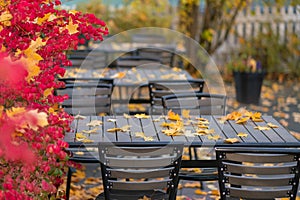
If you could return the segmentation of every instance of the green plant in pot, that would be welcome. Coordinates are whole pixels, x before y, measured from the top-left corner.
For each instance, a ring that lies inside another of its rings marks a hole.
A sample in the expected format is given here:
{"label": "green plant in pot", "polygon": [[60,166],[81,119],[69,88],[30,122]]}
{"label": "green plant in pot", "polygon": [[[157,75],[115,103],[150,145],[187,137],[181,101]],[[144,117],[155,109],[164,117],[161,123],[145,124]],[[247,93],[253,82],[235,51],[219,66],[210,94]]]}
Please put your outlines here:
{"label": "green plant in pot", "polygon": [[241,103],[248,104],[259,104],[260,98],[261,89],[265,73],[262,67],[261,62],[257,61],[251,57],[246,55],[240,55],[239,57],[234,59],[230,62],[227,65],[228,68],[233,74],[235,84],[236,96],[237,101]]}

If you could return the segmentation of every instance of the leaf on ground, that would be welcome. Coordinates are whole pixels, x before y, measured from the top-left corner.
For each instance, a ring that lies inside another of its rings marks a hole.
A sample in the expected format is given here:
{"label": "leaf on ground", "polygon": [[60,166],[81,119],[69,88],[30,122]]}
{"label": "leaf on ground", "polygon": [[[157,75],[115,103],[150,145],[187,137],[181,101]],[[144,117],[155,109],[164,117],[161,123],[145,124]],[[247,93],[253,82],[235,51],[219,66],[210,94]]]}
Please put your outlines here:
{"label": "leaf on ground", "polygon": [[92,120],[91,122],[87,123],[87,126],[95,127],[96,126],[101,126],[102,125],[102,121],[100,120]]}
{"label": "leaf on ground", "polygon": [[207,192],[204,191],[199,189],[196,189],[194,192],[195,194],[200,195],[207,195]]}
{"label": "leaf on ground", "polygon": [[247,137],[248,135],[248,134],[241,132],[240,132],[236,135],[239,137]]}
{"label": "leaf on ground", "polygon": [[266,131],[272,129],[270,127],[264,126],[257,126],[253,128],[256,129],[257,129],[261,131]]}
{"label": "leaf on ground", "polygon": [[226,143],[233,144],[234,143],[238,143],[241,141],[237,138],[228,138],[223,141]]}
{"label": "leaf on ground", "polygon": [[126,72],[120,72],[116,73],[109,78],[115,78],[120,79],[125,77],[126,76]]}
{"label": "leaf on ground", "polygon": [[267,125],[271,128],[278,128],[280,127],[276,125],[271,123],[267,123]]}
{"label": "leaf on ground", "polygon": [[188,182],[183,185],[184,188],[200,188],[201,185],[200,182],[192,181],[194,182]]}

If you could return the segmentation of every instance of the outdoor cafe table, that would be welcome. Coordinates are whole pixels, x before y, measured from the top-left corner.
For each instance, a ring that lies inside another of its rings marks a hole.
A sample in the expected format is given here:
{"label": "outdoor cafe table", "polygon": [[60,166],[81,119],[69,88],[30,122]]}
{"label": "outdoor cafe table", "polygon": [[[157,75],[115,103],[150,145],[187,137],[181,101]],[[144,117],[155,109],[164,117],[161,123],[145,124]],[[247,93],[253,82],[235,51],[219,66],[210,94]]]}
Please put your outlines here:
{"label": "outdoor cafe table", "polygon": [[[183,119],[184,124],[185,134],[177,136],[167,136],[161,131],[168,128],[161,126],[163,122],[172,122],[163,116],[149,116],[149,118],[139,118],[127,116],[87,116],[86,118],[74,119],[72,126],[72,131],[66,134],[65,139],[70,145],[70,147],[75,147],[76,151],[80,151],[79,147],[95,146],[99,143],[104,142],[141,143],[145,142],[154,143],[160,142],[165,143],[176,141],[184,142],[185,146],[200,147],[218,147],[222,146],[247,147],[266,147],[275,148],[279,147],[296,148],[300,148],[300,142],[276,120],[271,116],[262,116],[262,122],[256,122],[249,120],[244,124],[237,124],[233,121],[220,122],[220,116],[201,116],[209,121],[208,130],[214,129],[214,132],[206,135],[193,135],[196,131],[194,123],[188,120],[196,121],[195,116],[191,116],[191,119]],[[209,167],[216,166],[215,160],[204,161],[190,161],[184,160],[181,167]],[[278,126],[265,130],[259,130],[254,127],[266,127],[268,122]],[[234,143],[228,143],[223,140],[236,137],[240,142]],[[97,122],[99,126],[92,127],[87,125],[91,121]],[[86,136],[86,139],[76,139],[76,135],[79,133]],[[107,130],[115,128],[115,131],[111,132]],[[239,133],[246,133],[242,136],[238,136]]]}

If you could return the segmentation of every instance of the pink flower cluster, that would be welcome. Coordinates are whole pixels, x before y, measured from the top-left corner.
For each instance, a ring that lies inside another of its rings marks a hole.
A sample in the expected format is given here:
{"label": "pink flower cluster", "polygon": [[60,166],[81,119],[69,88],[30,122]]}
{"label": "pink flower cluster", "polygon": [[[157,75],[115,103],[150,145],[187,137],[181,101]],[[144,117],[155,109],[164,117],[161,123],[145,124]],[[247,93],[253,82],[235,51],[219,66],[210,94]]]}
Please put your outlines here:
{"label": "pink flower cluster", "polygon": [[77,37],[82,33],[87,39],[102,40],[102,36],[108,34],[105,23],[91,14],[85,14],[75,11],[58,10],[56,6],[61,5],[59,0],[7,0],[1,1],[0,8],[0,127],[0,199],[47,199],[51,196],[55,197],[57,188],[62,182],[62,176],[68,162],[68,156],[64,150],[69,145],[63,140],[65,132],[69,130],[72,117],[56,106],[66,98],[54,95],[54,90],[64,85],[55,78],[59,75],[63,76],[65,71],[61,66],[71,64],[65,53],[68,49],[76,49],[81,40]]}

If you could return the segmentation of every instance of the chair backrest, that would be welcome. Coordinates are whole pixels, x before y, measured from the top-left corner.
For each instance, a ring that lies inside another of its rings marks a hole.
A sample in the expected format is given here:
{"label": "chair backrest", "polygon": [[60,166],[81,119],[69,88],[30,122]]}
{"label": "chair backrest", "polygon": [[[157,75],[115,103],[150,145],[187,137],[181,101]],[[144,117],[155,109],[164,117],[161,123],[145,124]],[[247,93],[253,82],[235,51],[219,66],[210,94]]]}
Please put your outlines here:
{"label": "chair backrest", "polygon": [[155,80],[149,81],[148,88],[149,86],[149,94],[150,98],[151,110],[152,114],[163,114],[164,110],[162,104],[162,97],[166,95],[170,95],[176,93],[176,94],[192,92],[202,92],[204,87],[204,80],[200,79],[190,79],[186,80]]}
{"label": "chair backrest", "polygon": [[216,158],[218,163],[219,185],[221,199],[224,200],[230,197],[234,197],[246,199],[271,199],[287,197],[293,200],[296,199],[296,196],[298,188],[300,163],[299,159],[300,153],[300,149],[275,148],[277,149],[265,148],[259,148],[216,148]]}
{"label": "chair backrest", "polygon": [[65,78],[58,78],[59,81],[63,81],[66,84],[71,84],[86,83],[90,83],[107,84],[112,84],[113,86],[114,82],[114,79],[110,78],[91,78],[77,77],[79,78],[75,77],[69,77]]}
{"label": "chair backrest", "polygon": [[80,114],[81,115],[89,115],[110,114],[111,112],[111,97],[113,89],[113,84],[109,83],[87,82],[76,82],[74,83],[66,84],[64,88],[61,88],[55,91],[59,95],[68,95],[69,99],[65,100],[61,105],[65,111],[72,115]]}
{"label": "chair backrest", "polygon": [[222,95],[196,92],[196,93],[192,92],[190,93],[181,94],[177,94],[167,95],[162,97],[162,101],[165,112],[166,113],[170,110],[180,114],[181,113],[183,109],[189,110],[191,114],[212,115],[225,115],[226,101],[226,96]]}
{"label": "chair backrest", "polygon": [[149,58],[153,58],[158,59],[160,60],[162,64],[172,67],[173,67],[174,64],[175,48],[165,49],[156,48],[152,48],[148,47],[149,48],[140,48],[136,50],[138,55],[142,57]]}
{"label": "chair backrest", "polygon": [[135,67],[143,67],[148,66],[146,67],[158,66],[162,65],[161,62],[161,60],[157,58],[144,57],[140,56],[124,56],[126,57],[121,57],[116,60],[112,65],[116,67],[130,68]]}
{"label": "chair backrest", "polygon": [[99,146],[99,156],[101,164],[101,168],[105,197],[105,199],[110,199],[109,194],[114,191],[123,190],[134,191],[165,190],[168,195],[169,199],[175,199],[178,182],[178,174],[180,166],[183,147],[183,143],[160,143],[153,144],[149,143],[126,143],[122,144],[118,143],[101,143]]}

